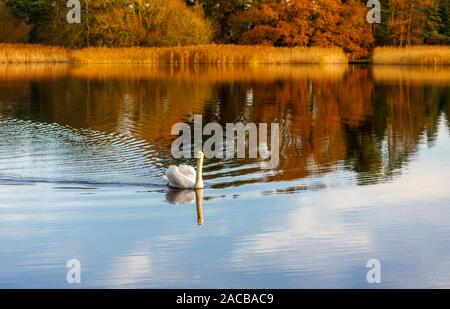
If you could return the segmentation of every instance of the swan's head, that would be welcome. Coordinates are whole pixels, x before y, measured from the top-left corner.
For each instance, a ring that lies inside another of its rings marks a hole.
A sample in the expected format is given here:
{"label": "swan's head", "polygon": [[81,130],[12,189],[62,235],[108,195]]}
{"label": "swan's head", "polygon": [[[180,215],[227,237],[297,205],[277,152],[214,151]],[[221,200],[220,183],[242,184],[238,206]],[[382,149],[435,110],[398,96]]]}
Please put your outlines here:
{"label": "swan's head", "polygon": [[197,164],[196,179],[195,188],[198,189],[203,189],[204,187],[203,183],[202,176],[203,163],[204,155],[202,151],[199,151],[197,154]]}
{"label": "swan's head", "polygon": [[199,159],[203,159],[204,157],[204,153],[201,151],[198,152],[196,157]]}

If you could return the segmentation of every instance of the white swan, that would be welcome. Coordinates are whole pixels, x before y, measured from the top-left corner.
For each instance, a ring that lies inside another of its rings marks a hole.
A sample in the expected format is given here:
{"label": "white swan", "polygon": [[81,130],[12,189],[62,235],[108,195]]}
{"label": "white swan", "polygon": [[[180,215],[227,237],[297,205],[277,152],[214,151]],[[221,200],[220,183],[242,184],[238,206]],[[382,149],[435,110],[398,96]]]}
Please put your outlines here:
{"label": "white swan", "polygon": [[197,172],[193,167],[186,165],[174,166],[170,166],[166,172],[164,178],[168,183],[170,187],[182,189],[203,189],[204,187],[202,176],[202,172],[204,155],[200,150],[197,155]]}

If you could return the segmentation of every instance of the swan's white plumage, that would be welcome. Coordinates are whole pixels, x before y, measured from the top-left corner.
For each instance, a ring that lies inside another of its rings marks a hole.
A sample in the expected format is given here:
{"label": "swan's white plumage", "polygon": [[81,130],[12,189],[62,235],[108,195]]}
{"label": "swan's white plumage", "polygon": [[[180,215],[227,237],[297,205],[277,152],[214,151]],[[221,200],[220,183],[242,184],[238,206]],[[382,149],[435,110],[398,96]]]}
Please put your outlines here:
{"label": "swan's white plumage", "polygon": [[183,189],[190,188],[195,188],[196,180],[196,172],[194,168],[190,166],[186,165],[181,165],[179,166],[170,166],[166,172],[165,178],[168,182],[168,185],[171,187]]}

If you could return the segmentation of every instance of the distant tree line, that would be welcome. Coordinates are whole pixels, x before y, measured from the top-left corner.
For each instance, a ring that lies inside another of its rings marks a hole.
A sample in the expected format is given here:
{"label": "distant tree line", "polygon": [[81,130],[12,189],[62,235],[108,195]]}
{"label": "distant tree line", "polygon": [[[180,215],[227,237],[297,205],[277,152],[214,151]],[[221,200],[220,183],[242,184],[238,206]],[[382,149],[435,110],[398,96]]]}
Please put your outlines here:
{"label": "distant tree line", "polygon": [[70,24],[66,22],[67,0],[0,0],[0,41],[29,41],[73,47],[98,46],[168,46],[202,44],[211,42],[241,44],[251,44],[281,46],[338,46],[357,57],[367,56],[375,45],[405,46],[419,44],[450,44],[450,0],[381,0],[381,24],[369,24],[366,19],[367,11],[366,0],[149,0],[81,0],[82,8],[82,22],[78,24]]}
{"label": "distant tree line", "polygon": [[266,44],[278,46],[339,46],[357,55],[365,55],[374,45],[387,45],[402,46],[420,44],[450,44],[450,0],[380,0],[381,6],[381,24],[371,24],[367,22],[366,17],[369,10],[366,6],[368,0],[312,0],[308,1],[300,0],[196,0],[203,4],[206,15],[213,21],[215,41],[227,43],[250,44]]}

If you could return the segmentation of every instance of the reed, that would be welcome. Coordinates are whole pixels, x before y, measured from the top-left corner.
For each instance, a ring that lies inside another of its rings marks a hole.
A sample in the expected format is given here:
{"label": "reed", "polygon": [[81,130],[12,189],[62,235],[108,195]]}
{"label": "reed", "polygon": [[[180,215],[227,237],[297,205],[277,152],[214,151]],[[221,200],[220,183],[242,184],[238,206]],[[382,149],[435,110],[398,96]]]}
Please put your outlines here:
{"label": "reed", "polygon": [[413,46],[409,47],[404,47],[400,48],[392,47],[379,47],[375,49],[373,57],[373,63],[376,64],[401,65],[450,65],[450,46]]}
{"label": "reed", "polygon": [[61,48],[36,45],[26,45],[0,44],[0,62],[13,63],[66,62],[93,64],[170,64],[179,65],[202,64],[314,64],[324,63],[326,64],[347,63],[348,59],[341,49],[333,48],[281,48],[262,46],[212,45],[205,45],[170,47],[151,47],[105,48],[99,47],[76,50],[69,50]]}
{"label": "reed", "polygon": [[[204,45],[169,47],[149,47],[107,48],[97,47],[74,50],[48,46],[27,44],[0,44],[0,63],[68,63],[93,64],[166,64],[172,65],[211,64],[217,65],[238,64],[333,64],[348,63],[348,58],[341,49],[335,48],[302,47],[288,48],[261,46],[217,45],[212,44]],[[450,65],[450,46],[415,46],[402,48],[386,47],[379,47],[375,49],[373,57],[373,64],[390,64]]]}
{"label": "reed", "polygon": [[97,63],[152,64],[174,64],[178,65],[193,64],[269,64],[320,63],[346,63],[349,61],[341,49],[327,48],[281,48],[261,46],[214,45],[197,45],[195,46],[165,47],[163,48],[90,48],[73,51],[72,56],[75,63]]}
{"label": "reed", "polygon": [[64,48],[58,47],[47,46],[30,44],[0,44],[0,63],[66,63],[70,61],[70,52]]}

